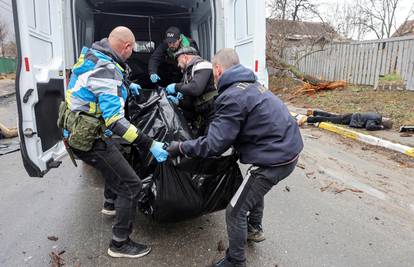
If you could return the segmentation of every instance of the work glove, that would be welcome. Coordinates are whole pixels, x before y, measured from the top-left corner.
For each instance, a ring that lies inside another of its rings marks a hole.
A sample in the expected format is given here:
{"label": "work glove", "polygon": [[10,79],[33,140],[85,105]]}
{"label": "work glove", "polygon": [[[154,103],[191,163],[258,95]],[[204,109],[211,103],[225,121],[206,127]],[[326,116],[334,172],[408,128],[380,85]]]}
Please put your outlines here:
{"label": "work glove", "polygon": [[165,145],[164,143],[153,141],[153,142],[151,146],[150,151],[155,158],[158,162],[163,162],[167,160],[168,156],[168,152],[163,148]]}
{"label": "work glove", "polygon": [[172,95],[176,93],[175,86],[177,84],[173,83],[169,85],[165,88],[165,89],[167,93],[167,94]]}
{"label": "work glove", "polygon": [[172,102],[173,104],[178,105],[180,100],[184,99],[183,98],[183,94],[181,93],[177,93],[177,95],[175,96],[169,95],[167,96],[168,100]]}
{"label": "work glove", "polygon": [[157,75],[159,74],[151,74],[150,77],[150,79],[152,83],[156,83],[162,79]]}
{"label": "work glove", "polygon": [[135,83],[131,83],[129,86],[129,89],[131,93],[131,95],[136,96],[140,95],[139,94],[139,91],[142,89],[140,85]]}
{"label": "work glove", "polygon": [[104,136],[107,138],[111,137],[113,134],[113,132],[111,130],[107,129],[104,131]]}
{"label": "work glove", "polygon": [[171,158],[175,158],[181,155],[183,155],[180,148],[181,144],[181,142],[172,141],[167,148],[168,153]]}

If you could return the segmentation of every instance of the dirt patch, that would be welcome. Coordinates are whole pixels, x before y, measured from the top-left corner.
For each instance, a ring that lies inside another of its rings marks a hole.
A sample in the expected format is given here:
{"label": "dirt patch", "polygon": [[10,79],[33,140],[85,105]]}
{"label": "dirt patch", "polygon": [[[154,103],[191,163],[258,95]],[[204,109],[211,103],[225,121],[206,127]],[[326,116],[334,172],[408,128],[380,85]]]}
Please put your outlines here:
{"label": "dirt patch", "polygon": [[298,95],[294,97],[293,95],[298,85],[292,78],[286,77],[281,78],[271,77],[269,81],[269,87],[271,91],[279,96],[282,100],[290,102],[296,107],[320,109],[337,113],[360,112],[374,111],[382,114],[383,116],[391,118],[394,122],[394,128],[397,129],[402,125],[414,125],[414,92],[408,91],[389,91],[375,90],[371,87],[357,86],[349,86],[343,89],[338,89],[330,91],[325,91],[311,95]]}

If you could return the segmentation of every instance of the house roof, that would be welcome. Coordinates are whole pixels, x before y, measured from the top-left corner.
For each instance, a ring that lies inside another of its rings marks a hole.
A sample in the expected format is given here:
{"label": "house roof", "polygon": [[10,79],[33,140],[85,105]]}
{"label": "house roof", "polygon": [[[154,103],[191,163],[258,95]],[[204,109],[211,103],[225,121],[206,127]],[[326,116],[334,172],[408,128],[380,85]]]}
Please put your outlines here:
{"label": "house roof", "polygon": [[400,25],[400,26],[392,36],[393,37],[399,37],[411,35],[414,35],[414,20],[409,20]]}
{"label": "house roof", "polygon": [[295,39],[299,40],[307,38],[324,38],[332,40],[340,37],[333,27],[326,23],[316,22],[295,21],[287,20],[271,19],[267,19],[267,32],[274,35],[279,34],[286,34],[286,38],[291,39]]}

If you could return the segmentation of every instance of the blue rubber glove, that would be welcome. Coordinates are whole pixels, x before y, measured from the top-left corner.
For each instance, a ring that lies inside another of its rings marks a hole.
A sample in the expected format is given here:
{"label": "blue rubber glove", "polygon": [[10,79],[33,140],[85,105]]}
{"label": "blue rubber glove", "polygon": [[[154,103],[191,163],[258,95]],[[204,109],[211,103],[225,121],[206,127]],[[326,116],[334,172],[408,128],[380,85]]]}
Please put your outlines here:
{"label": "blue rubber glove", "polygon": [[158,162],[163,162],[167,160],[169,154],[168,153],[163,147],[165,146],[165,144],[160,142],[154,141],[153,142],[151,146],[150,151],[155,158]]}
{"label": "blue rubber glove", "polygon": [[139,90],[141,90],[142,89],[140,85],[135,83],[131,83],[129,86],[130,91],[133,96],[138,96],[139,94]]}
{"label": "blue rubber glove", "polygon": [[104,131],[104,136],[108,138],[112,136],[113,134],[113,132],[111,130],[107,129]]}
{"label": "blue rubber glove", "polygon": [[150,77],[150,81],[151,79],[152,83],[156,83],[162,79],[157,75],[159,74],[151,74]]}
{"label": "blue rubber glove", "polygon": [[69,139],[69,134],[70,134],[68,130],[66,129],[64,129],[63,132],[63,137],[67,139],[68,137]]}
{"label": "blue rubber glove", "polygon": [[183,94],[181,93],[177,93],[177,96],[168,95],[167,97],[169,101],[171,101],[173,104],[178,105],[180,100],[184,99],[183,98]]}
{"label": "blue rubber glove", "polygon": [[176,93],[175,86],[177,84],[173,83],[169,85],[165,88],[165,89],[167,93],[167,94],[172,95]]}

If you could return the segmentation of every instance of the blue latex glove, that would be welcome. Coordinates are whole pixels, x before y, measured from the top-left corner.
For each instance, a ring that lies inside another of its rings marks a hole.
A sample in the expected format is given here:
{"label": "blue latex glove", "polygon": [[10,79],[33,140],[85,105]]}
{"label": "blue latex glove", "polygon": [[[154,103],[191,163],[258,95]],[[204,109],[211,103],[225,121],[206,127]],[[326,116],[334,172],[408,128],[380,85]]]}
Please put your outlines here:
{"label": "blue latex glove", "polygon": [[183,99],[183,94],[181,93],[177,93],[177,96],[168,95],[167,97],[169,100],[170,101],[174,104],[177,105],[179,104],[179,101]]}
{"label": "blue latex glove", "polygon": [[63,132],[63,137],[67,139],[68,137],[69,139],[69,134],[70,134],[68,130],[66,129],[64,129]]}
{"label": "blue latex glove", "polygon": [[163,147],[165,146],[165,144],[160,142],[154,141],[153,142],[151,146],[150,151],[155,158],[158,162],[163,162],[167,160],[169,154],[168,153]]}
{"label": "blue latex glove", "polygon": [[177,84],[173,83],[169,85],[165,88],[165,89],[167,93],[167,94],[172,95],[176,93],[175,86]]}
{"label": "blue latex glove", "polygon": [[108,138],[112,136],[113,134],[113,132],[111,130],[107,129],[104,131],[104,136]]}
{"label": "blue latex glove", "polygon": [[135,83],[131,83],[129,86],[130,91],[133,96],[138,96],[139,94],[139,90],[141,90],[142,89],[140,85]]}
{"label": "blue latex glove", "polygon": [[151,79],[152,83],[156,83],[162,79],[157,75],[159,74],[151,74],[150,77],[150,81]]}

